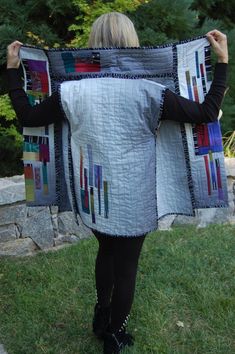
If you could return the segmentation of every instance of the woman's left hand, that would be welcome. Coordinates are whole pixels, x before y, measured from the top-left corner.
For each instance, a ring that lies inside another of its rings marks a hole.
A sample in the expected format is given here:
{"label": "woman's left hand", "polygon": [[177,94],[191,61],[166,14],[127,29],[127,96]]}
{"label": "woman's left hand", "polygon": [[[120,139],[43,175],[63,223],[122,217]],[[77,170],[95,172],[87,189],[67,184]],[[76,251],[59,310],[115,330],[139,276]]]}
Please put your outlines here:
{"label": "woman's left hand", "polygon": [[7,48],[7,69],[12,69],[10,68],[18,69],[20,64],[20,60],[19,55],[20,47],[24,44],[18,41],[13,41]]}
{"label": "woman's left hand", "polygon": [[210,43],[214,51],[217,56],[217,59],[219,63],[228,63],[228,53],[227,36],[223,33],[215,29],[207,33],[206,36]]}

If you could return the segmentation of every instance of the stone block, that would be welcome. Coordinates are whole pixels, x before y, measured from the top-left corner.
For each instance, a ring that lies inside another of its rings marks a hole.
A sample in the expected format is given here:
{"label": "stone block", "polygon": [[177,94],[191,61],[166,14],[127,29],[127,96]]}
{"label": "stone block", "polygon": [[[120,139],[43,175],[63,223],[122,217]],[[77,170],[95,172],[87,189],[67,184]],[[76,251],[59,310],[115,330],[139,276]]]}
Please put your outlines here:
{"label": "stone block", "polygon": [[228,182],[228,200],[230,205],[233,209],[233,210],[235,214],[235,176],[234,178],[230,177],[229,176],[227,180]]}
{"label": "stone block", "polygon": [[177,215],[174,221],[174,225],[195,225],[198,221],[197,216],[191,216],[181,215]]}
{"label": "stone block", "polygon": [[163,217],[159,220],[158,221],[158,229],[164,231],[164,230],[168,231],[166,230],[171,230],[171,227],[176,217],[176,215],[167,215]]}
{"label": "stone block", "polygon": [[27,209],[27,217],[30,217],[36,214],[37,214],[45,209],[47,209],[48,213],[50,213],[50,211],[48,207],[42,206],[35,206],[37,207],[32,206],[28,206]]}
{"label": "stone block", "polygon": [[54,232],[50,213],[48,212],[47,208],[44,208],[43,210],[36,214],[26,219],[22,229],[22,237],[30,237],[37,244],[40,249],[46,249],[52,247],[53,247]]}
{"label": "stone block", "polygon": [[85,238],[92,234],[91,230],[84,225],[80,217],[78,215],[77,217],[79,225],[76,222],[73,212],[63,212],[58,214],[58,230],[60,234],[67,235],[74,235],[79,237],[80,238]]}
{"label": "stone block", "polygon": [[62,212],[58,214],[58,230],[60,234],[66,235],[73,234],[78,235],[79,233],[79,227],[76,222],[73,212]]}
{"label": "stone block", "polygon": [[73,235],[63,235],[59,234],[54,240],[54,245],[57,246],[63,245],[64,243],[68,243],[73,244],[79,242],[80,239],[77,236]]}
{"label": "stone block", "polygon": [[25,239],[20,238],[13,241],[3,242],[5,243],[0,243],[0,256],[24,256],[33,254],[38,249],[37,245],[33,242],[33,240],[29,238],[25,238]]}
{"label": "stone block", "polygon": [[235,158],[225,158],[225,164],[226,172],[227,176],[232,176],[235,180]]}
{"label": "stone block", "polygon": [[52,205],[51,207],[50,205],[50,212],[52,215],[57,214],[58,214],[58,206],[56,206]]}
{"label": "stone block", "polygon": [[198,209],[197,212],[198,223],[197,227],[200,228],[208,226],[210,224],[221,224],[228,223],[229,221],[229,214],[228,209],[230,208],[210,208],[206,209]]}
{"label": "stone block", "polygon": [[0,178],[0,205],[3,205],[10,204],[22,201],[25,201],[25,190],[24,177],[22,176],[13,176],[15,177],[10,177]]}
{"label": "stone block", "polygon": [[13,223],[22,225],[27,215],[27,211],[26,206],[25,204],[18,204],[16,205],[8,206],[4,206],[0,207],[0,225],[4,225],[11,224]]}
{"label": "stone block", "polygon": [[10,225],[6,225],[0,226],[0,243],[3,242],[5,242],[19,238],[20,234],[18,229],[16,225],[14,224],[8,224]]}
{"label": "stone block", "polygon": [[57,237],[58,233],[58,219],[57,214],[52,214],[51,217],[53,228],[55,236],[54,234],[54,236]]}

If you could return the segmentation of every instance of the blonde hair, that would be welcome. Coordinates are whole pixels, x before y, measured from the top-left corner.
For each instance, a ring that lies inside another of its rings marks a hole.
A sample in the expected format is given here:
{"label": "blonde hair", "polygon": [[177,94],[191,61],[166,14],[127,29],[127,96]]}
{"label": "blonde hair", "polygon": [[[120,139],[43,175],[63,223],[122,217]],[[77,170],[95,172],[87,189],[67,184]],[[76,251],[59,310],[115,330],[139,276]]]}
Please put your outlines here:
{"label": "blonde hair", "polygon": [[111,47],[139,47],[139,40],[133,23],[128,17],[123,14],[116,12],[111,12],[103,15],[96,19],[92,26],[91,31],[88,42],[88,47],[92,48]]}

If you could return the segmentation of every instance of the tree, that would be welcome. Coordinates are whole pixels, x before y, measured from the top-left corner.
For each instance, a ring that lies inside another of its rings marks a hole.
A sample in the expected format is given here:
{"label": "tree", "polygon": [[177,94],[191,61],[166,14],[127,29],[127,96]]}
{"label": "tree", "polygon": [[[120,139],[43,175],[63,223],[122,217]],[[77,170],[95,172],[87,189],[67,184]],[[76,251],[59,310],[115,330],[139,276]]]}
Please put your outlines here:
{"label": "tree", "polygon": [[233,31],[228,32],[229,54],[229,80],[228,85],[229,89],[227,94],[226,94],[223,106],[223,110],[224,114],[223,119],[221,120],[223,131],[224,132],[231,131],[235,131],[235,40],[234,42],[235,36],[235,29],[231,30]]}
{"label": "tree", "polygon": [[199,12],[199,17],[198,15],[199,20],[198,24],[200,28],[202,26],[206,19],[211,18],[217,20],[217,19],[222,21],[228,28],[233,28],[235,24],[235,2],[230,0],[206,0],[208,1],[200,0],[194,0],[191,5],[190,8]]}
{"label": "tree", "polygon": [[73,22],[78,11],[73,4],[72,0],[19,0],[1,0],[0,5],[0,65],[4,63],[6,58],[5,55],[7,45],[13,40],[17,39],[25,43],[44,46],[66,45],[64,44],[71,40],[73,34],[68,30],[69,25]]}
{"label": "tree", "polygon": [[21,161],[22,153],[22,137],[19,131],[20,129],[16,120],[15,113],[12,108],[10,102],[8,95],[2,95],[0,98],[0,121],[1,119],[0,128],[0,175],[5,176],[17,174],[23,172],[22,167]]}
{"label": "tree", "polygon": [[188,0],[175,1],[169,0],[154,0],[143,3],[135,12],[128,14],[133,21],[137,29],[141,44],[147,46],[161,44],[178,40],[195,35],[194,28],[197,22],[196,13],[189,10],[189,6],[192,2]]}
{"label": "tree", "polygon": [[124,13],[128,11],[131,12],[137,9],[145,0],[120,0],[106,1],[98,0],[94,1],[78,0],[73,0],[73,4],[77,9],[78,15],[76,16],[75,23],[69,26],[69,30],[75,33],[75,35],[69,44],[72,46],[83,47],[87,46],[88,39],[92,23],[94,22],[96,18],[105,13],[113,11]]}
{"label": "tree", "polygon": [[221,120],[222,126],[224,132],[229,131],[235,130],[235,63],[235,2],[230,0],[209,0],[205,1],[199,0],[194,0],[190,8],[198,12],[198,28],[202,28],[207,23],[209,19],[217,20],[220,28],[227,34],[229,47],[229,72],[230,72],[228,85],[229,89],[224,101],[223,107],[224,115],[223,119]]}

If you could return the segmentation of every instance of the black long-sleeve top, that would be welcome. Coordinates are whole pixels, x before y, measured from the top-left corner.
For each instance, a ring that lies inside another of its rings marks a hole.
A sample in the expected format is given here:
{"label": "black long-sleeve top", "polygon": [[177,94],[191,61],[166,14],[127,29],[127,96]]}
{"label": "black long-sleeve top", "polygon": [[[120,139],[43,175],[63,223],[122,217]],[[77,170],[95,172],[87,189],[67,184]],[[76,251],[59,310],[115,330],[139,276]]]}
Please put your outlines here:
{"label": "black long-sleeve top", "polygon": [[[163,108],[162,120],[174,120],[179,122],[200,123],[204,122],[205,123],[216,121],[217,119],[226,88],[228,65],[223,63],[217,63],[215,67],[214,78],[209,91],[205,97],[204,102],[200,103],[189,100],[178,95],[167,89],[165,94],[165,98]],[[19,69],[7,69],[8,79],[9,95],[15,111],[21,124],[26,127],[31,127],[42,126],[61,121],[64,116],[59,101],[59,93],[55,92],[40,104],[33,106],[30,105],[28,98],[22,87],[22,81]]]}

